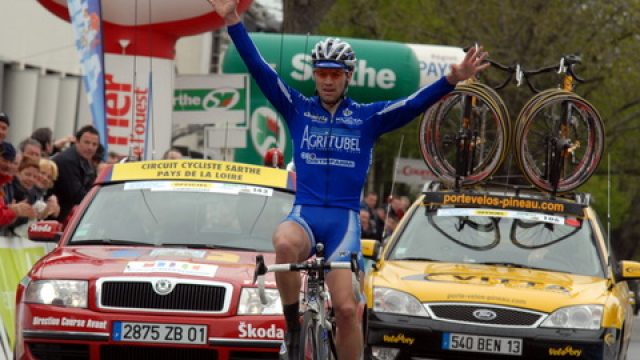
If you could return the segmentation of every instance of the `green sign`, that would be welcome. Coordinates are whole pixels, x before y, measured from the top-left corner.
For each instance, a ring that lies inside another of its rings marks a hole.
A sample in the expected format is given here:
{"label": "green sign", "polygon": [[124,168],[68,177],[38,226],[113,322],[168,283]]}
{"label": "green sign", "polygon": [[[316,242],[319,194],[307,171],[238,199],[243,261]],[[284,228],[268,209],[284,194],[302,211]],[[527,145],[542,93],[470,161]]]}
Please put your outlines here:
{"label": "green sign", "polygon": [[246,89],[238,89],[224,88],[222,89],[176,89],[174,93],[174,111],[205,111],[214,108],[229,110],[244,110],[246,102]]}

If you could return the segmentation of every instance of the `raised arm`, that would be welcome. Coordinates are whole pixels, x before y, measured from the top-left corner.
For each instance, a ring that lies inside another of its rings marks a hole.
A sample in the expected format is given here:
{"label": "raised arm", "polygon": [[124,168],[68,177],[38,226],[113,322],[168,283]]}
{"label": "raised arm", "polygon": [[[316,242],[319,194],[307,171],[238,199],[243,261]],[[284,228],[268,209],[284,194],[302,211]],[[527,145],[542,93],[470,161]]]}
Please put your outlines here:
{"label": "raised arm", "polygon": [[288,113],[293,110],[293,103],[292,98],[301,96],[299,92],[287,85],[278,75],[270,65],[266,63],[248,34],[241,21],[237,11],[238,0],[208,0],[212,5],[219,16],[223,18],[228,28],[228,32],[248,70],[266,97],[271,102],[278,112],[284,116],[285,120],[289,118]]}
{"label": "raised arm", "polygon": [[461,63],[452,65],[450,73],[436,82],[428,86],[423,87],[408,97],[394,101],[389,101],[374,115],[379,118],[374,122],[378,127],[378,135],[388,132],[401,127],[412,121],[416,116],[425,111],[443,96],[452,91],[457,83],[468,79],[475,76],[480,72],[487,68],[491,64],[483,62],[489,54],[482,50],[482,47],[473,48],[468,51]]}

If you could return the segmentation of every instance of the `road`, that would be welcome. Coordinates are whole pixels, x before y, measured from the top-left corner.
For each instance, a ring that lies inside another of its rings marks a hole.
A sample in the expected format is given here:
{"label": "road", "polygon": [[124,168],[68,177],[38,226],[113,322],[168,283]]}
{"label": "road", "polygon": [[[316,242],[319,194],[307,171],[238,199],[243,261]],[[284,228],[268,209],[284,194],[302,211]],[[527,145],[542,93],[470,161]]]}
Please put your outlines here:
{"label": "road", "polygon": [[629,352],[626,360],[640,359],[640,317],[636,317],[634,324],[634,329],[631,342],[629,348]]}

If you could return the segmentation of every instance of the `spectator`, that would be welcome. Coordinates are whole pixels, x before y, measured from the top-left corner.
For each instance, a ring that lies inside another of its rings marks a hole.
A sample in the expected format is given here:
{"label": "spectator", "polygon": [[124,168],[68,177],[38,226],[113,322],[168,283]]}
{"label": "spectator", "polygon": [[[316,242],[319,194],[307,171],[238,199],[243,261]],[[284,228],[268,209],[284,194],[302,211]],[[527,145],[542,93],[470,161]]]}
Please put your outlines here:
{"label": "spectator", "polygon": [[38,163],[41,157],[42,152],[42,148],[40,144],[37,140],[31,138],[27,138],[21,142],[19,146],[22,157],[30,159]]}
{"label": "spectator", "polygon": [[390,213],[389,213],[385,220],[385,228],[384,232],[382,236],[383,241],[387,239],[395,230],[396,229],[400,219],[397,218],[394,214]]}
{"label": "spectator", "polygon": [[0,143],[0,191],[2,196],[0,196],[0,227],[4,230],[8,224],[9,225],[15,221],[16,217],[20,216],[27,217],[36,217],[36,210],[30,205],[25,202],[9,204],[4,201],[5,197],[4,190],[7,184],[11,184],[12,179],[11,170],[11,165],[15,160],[16,155],[15,150],[11,144],[6,142]]}
{"label": "spectator", "polygon": [[163,156],[163,159],[167,159],[171,160],[180,159],[182,158],[182,154],[178,149],[174,148],[171,148],[165,152]]}
{"label": "spectator", "polygon": [[43,215],[47,205],[40,199],[41,195],[41,191],[35,187],[40,172],[39,163],[30,157],[24,157],[21,162],[19,167],[17,176],[13,178],[12,185],[14,189],[14,201],[18,203],[25,202],[30,205],[36,210],[36,214],[31,214],[32,216],[18,216],[8,229],[15,235],[23,236],[23,232],[17,233],[15,230],[22,225],[27,224],[30,219],[34,219]]}
{"label": "spectator", "polygon": [[379,217],[376,210],[378,201],[378,195],[374,192],[368,192],[365,196],[361,203],[360,208],[368,211],[370,220],[373,222],[373,232],[379,236],[373,239],[381,240],[380,238],[384,224],[383,219]]}
{"label": "spectator", "polygon": [[392,215],[398,220],[402,219],[404,215],[405,211],[403,208],[403,203],[400,197],[398,196],[390,196],[390,200],[389,198],[390,204],[390,215]]}
{"label": "spectator", "polygon": [[58,172],[57,165],[51,159],[41,159],[39,164],[40,170],[40,176],[35,185],[43,192],[41,198],[46,202],[47,206],[45,213],[45,217],[57,218],[60,210],[59,204],[56,196],[52,194],[52,188],[54,183],[58,176]]}
{"label": "spectator", "polygon": [[10,125],[10,121],[8,116],[5,112],[0,112],[0,143],[4,142],[8,133]]}
{"label": "spectator", "polygon": [[86,125],[79,130],[76,135],[77,140],[76,143],[52,158],[58,167],[59,175],[58,179],[54,182],[53,193],[57,196],[60,207],[60,213],[58,217],[59,221],[64,222],[74,206],[80,203],[91,187],[96,177],[96,171],[92,163],[98,147],[99,141],[99,133],[92,125]]}
{"label": "spectator", "polygon": [[371,219],[369,211],[366,209],[361,209],[360,212],[361,234],[361,239],[379,239],[379,236],[376,230],[374,220]]}
{"label": "spectator", "polygon": [[51,129],[46,127],[42,127],[44,128],[39,128],[33,131],[31,135],[31,139],[33,139],[39,142],[41,147],[41,156],[47,158],[52,155],[53,151],[53,145],[52,138],[53,134]]}

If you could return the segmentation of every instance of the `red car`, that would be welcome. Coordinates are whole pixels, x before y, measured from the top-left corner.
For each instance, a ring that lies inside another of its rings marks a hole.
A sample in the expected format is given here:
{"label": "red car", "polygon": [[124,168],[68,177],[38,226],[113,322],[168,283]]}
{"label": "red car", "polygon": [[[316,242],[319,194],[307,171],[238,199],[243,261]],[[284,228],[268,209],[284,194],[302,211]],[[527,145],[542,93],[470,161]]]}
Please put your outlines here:
{"label": "red car", "polygon": [[76,209],[63,233],[58,222],[39,222],[30,226],[30,239],[38,241],[59,241],[58,247],[40,260],[20,283],[17,293],[16,345],[14,355],[16,359],[90,359],[113,360],[136,359],[205,359],[234,360],[276,359],[285,332],[279,296],[272,278],[267,278],[269,303],[262,305],[252,278],[257,254],[264,254],[268,263],[274,262],[271,238],[274,229],[290,210],[295,189],[294,174],[278,169],[226,162],[199,160],[138,162],[114,165],[102,172],[93,189]]}

